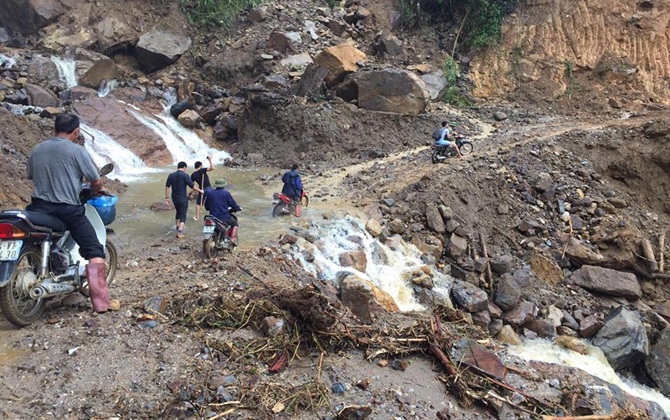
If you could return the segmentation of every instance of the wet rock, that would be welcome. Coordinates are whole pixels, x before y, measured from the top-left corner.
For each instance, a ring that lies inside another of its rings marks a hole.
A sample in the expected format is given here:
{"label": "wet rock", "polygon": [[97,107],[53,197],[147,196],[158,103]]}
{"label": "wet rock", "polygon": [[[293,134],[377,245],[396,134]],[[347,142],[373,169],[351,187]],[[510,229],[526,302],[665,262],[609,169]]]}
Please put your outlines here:
{"label": "wet rock", "polygon": [[666,396],[670,396],[670,329],[666,328],[662,334],[660,339],[653,347],[649,355],[645,361],[645,366],[647,371],[658,386],[662,393]]}
{"label": "wet rock", "polygon": [[587,344],[583,341],[575,337],[571,336],[561,335],[555,339],[554,343],[558,346],[567,349],[571,350],[584,355],[589,354],[589,349]]}
{"label": "wet rock", "polygon": [[318,55],[314,58],[314,62],[328,69],[329,72],[325,79],[328,86],[333,86],[343,80],[345,76],[358,70],[358,66],[357,62],[362,61],[366,59],[366,54],[349,44],[340,44],[340,45],[326,48]]}
{"label": "wet rock", "polygon": [[631,299],[639,299],[642,294],[641,288],[636,276],[634,274],[596,266],[591,266],[585,265],[575,272],[571,278],[576,284],[590,291],[605,294],[611,296],[623,297]]}
{"label": "wet rock", "polygon": [[468,282],[458,281],[454,283],[451,291],[451,295],[457,304],[457,305],[461,307],[466,311],[472,313],[479,312],[487,309],[488,305],[488,296],[485,291],[481,290],[476,286]]}
{"label": "wet rock", "polygon": [[351,251],[347,252],[341,253],[339,258],[340,266],[345,267],[351,267],[359,271],[364,273],[366,271],[367,263],[367,259],[366,255],[364,251]]}
{"label": "wet rock", "polygon": [[383,232],[383,228],[380,224],[376,219],[370,218],[366,223],[366,229],[370,235],[374,237],[378,237]]}
{"label": "wet rock", "polygon": [[397,305],[391,296],[386,292],[380,289],[369,281],[358,277],[354,275],[346,275],[340,282],[340,299],[344,305],[348,307],[354,315],[360,318],[363,323],[371,323],[373,313],[379,310],[385,310],[389,312],[396,312],[399,310]]}
{"label": "wet rock", "polygon": [[525,324],[524,327],[525,328],[536,333],[538,337],[545,338],[554,338],[557,334],[556,327],[551,323],[553,322],[543,319],[534,319]]}
{"label": "wet rock", "polygon": [[73,101],[83,101],[89,98],[98,96],[98,92],[93,89],[80,86],[71,87],[68,91],[64,91],[70,93],[70,99]]}
{"label": "wet rock", "polygon": [[509,325],[504,325],[498,334],[497,338],[500,342],[512,345],[521,345],[522,341],[513,328]]}
{"label": "wet rock", "polygon": [[449,242],[447,246],[447,253],[453,257],[458,257],[462,255],[467,251],[468,247],[468,243],[466,238],[456,235],[454,232],[450,237]]}
{"label": "wet rock", "polygon": [[358,90],[358,106],[367,110],[408,114],[417,114],[422,113],[429,101],[429,96],[424,82],[415,74],[406,70],[390,68],[380,70],[368,71],[355,73],[352,79]]}
{"label": "wet rock", "polygon": [[96,89],[99,88],[103,81],[108,81],[118,79],[121,75],[121,74],[116,64],[110,59],[102,59],[95,62],[92,67],[88,69],[84,75],[80,80],[80,84],[84,86]]}
{"label": "wet rock", "polygon": [[178,120],[184,127],[191,128],[196,127],[200,123],[201,119],[200,115],[194,110],[189,109],[183,112],[178,116]]}
{"label": "wet rock", "polygon": [[597,319],[594,315],[590,315],[580,321],[580,326],[579,331],[581,336],[585,338],[590,338],[598,332],[602,327],[603,323]]}
{"label": "wet rock", "polygon": [[604,325],[593,338],[592,343],[596,346],[601,348],[611,366],[616,370],[631,368],[649,354],[649,344],[644,325],[638,312],[632,311],[623,307],[619,307],[611,312],[604,321]]}
{"label": "wet rock", "polygon": [[516,328],[522,326],[536,317],[538,313],[537,307],[531,302],[526,301],[522,301],[521,303],[512,309],[503,313],[502,315],[502,319]]}
{"label": "wet rock", "polygon": [[165,67],[177,61],[191,46],[191,37],[172,31],[164,25],[157,25],[140,37],[136,47],[136,55],[142,69],[146,72],[152,72]]}
{"label": "wet rock", "polygon": [[27,93],[24,89],[21,89],[12,94],[6,95],[5,94],[4,101],[11,104],[22,105],[30,105],[30,99]]}
{"label": "wet rock", "polygon": [[176,119],[185,111],[190,109],[194,109],[194,105],[190,102],[186,100],[183,100],[176,103],[170,107],[170,114]]}
{"label": "wet rock", "polygon": [[445,233],[446,229],[442,217],[439,212],[436,204],[432,203],[426,205],[426,221],[429,228],[433,231],[437,233]]}
{"label": "wet rock", "polygon": [[499,282],[494,297],[494,301],[503,311],[508,311],[515,307],[521,296],[520,288],[516,282],[511,276],[507,275],[502,277]]}
{"label": "wet rock", "polygon": [[25,90],[27,94],[30,99],[30,105],[43,108],[50,107],[57,107],[60,102],[58,98],[52,91],[45,89],[40,86],[32,84],[25,84]]}

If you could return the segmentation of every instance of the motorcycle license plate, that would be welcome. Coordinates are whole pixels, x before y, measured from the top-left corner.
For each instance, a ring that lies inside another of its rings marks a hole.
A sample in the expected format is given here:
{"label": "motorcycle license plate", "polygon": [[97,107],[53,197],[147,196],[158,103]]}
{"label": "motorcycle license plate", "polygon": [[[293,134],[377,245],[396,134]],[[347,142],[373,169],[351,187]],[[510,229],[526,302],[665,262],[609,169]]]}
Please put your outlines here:
{"label": "motorcycle license plate", "polygon": [[14,261],[18,259],[21,249],[23,240],[11,240],[9,241],[0,241],[0,261]]}
{"label": "motorcycle license plate", "polygon": [[204,234],[210,234],[214,233],[215,227],[216,226],[204,226],[202,232]]}

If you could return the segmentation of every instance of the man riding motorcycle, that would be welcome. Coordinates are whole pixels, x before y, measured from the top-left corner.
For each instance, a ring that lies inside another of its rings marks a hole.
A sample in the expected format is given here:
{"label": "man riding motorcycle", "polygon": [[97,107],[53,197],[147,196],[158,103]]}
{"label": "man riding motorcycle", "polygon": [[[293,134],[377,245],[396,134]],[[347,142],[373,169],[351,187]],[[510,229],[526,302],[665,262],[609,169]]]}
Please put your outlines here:
{"label": "man riding motorcycle", "polygon": [[229,191],[225,189],[227,182],[225,179],[217,179],[214,184],[215,189],[210,189],[205,192],[204,201],[206,210],[213,216],[232,227],[230,235],[230,241],[237,247],[237,242],[238,222],[230,212],[238,212],[242,211],[241,207],[235,201]]}
{"label": "man riding motorcycle", "polygon": [[25,210],[48,214],[61,220],[66,226],[72,237],[79,246],[79,251],[82,257],[88,260],[86,271],[92,305],[95,311],[101,313],[109,309],[110,297],[106,279],[105,252],[97,237],[95,230],[85,215],[85,208],[80,201],[82,178],[89,182],[93,193],[97,194],[103,191],[103,183],[94,164],[84,147],[74,143],[80,137],[80,120],[75,114],[64,113],[55,118],[55,136],[37,145],[31,152],[26,169],[26,178],[33,181],[34,185],[31,202]]}
{"label": "man riding motorcycle", "polygon": [[[443,121],[441,125],[442,125],[442,131],[439,139],[435,141],[434,146],[439,147],[443,146],[447,146],[451,147],[455,149],[457,153],[459,158],[463,157],[456,143],[450,140],[454,139],[455,133],[454,129],[457,124],[453,123],[448,124],[447,121]],[[445,159],[445,156],[440,158]]]}

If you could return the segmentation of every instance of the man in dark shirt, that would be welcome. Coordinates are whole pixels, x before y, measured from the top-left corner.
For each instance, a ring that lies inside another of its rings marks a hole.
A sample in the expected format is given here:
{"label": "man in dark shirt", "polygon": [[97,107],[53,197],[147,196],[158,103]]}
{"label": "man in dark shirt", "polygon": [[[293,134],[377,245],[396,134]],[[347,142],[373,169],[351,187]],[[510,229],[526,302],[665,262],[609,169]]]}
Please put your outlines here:
{"label": "man in dark shirt", "polygon": [[300,202],[303,190],[300,174],[298,173],[299,165],[293,164],[290,171],[283,174],[282,181],[284,184],[282,190],[282,194],[292,198],[295,204],[295,216],[299,218],[301,210]]}
{"label": "man in dark shirt", "polygon": [[[211,157],[207,155],[207,159],[209,162],[209,168],[204,168],[201,161],[195,161],[195,170],[191,176],[192,181],[200,187],[204,192],[212,188],[207,172],[214,170],[214,166]],[[195,213],[194,220],[199,220],[201,213],[201,207],[203,200],[204,194],[199,192],[196,198]]]}
{"label": "man in dark shirt", "polygon": [[33,181],[33,189],[31,204],[27,206],[27,210],[51,215],[63,221],[79,248],[80,256],[87,260],[86,275],[93,307],[96,312],[104,312],[108,310],[110,302],[106,271],[104,246],[99,241],[95,230],[85,214],[85,206],[80,203],[81,179],[86,178],[94,194],[102,192],[103,182],[87,151],[82,146],[75,144],[80,134],[80,122],[77,115],[66,113],[58,116],[55,121],[55,137],[41,143],[34,148],[29,157],[26,169],[26,178]]}
{"label": "man in dark shirt", "polygon": [[166,182],[165,193],[165,198],[166,204],[169,204],[169,196],[171,196],[176,212],[176,238],[184,238],[183,232],[188,208],[188,196],[186,190],[187,186],[196,191],[202,193],[203,190],[195,186],[192,180],[186,173],[187,164],[183,161],[178,163],[177,170],[169,175]]}
{"label": "man in dark shirt", "polygon": [[214,184],[215,188],[207,191],[205,195],[205,208],[209,211],[211,215],[217,218],[233,228],[231,231],[230,238],[233,243],[237,246],[237,228],[238,224],[236,219],[232,216],[231,212],[238,212],[242,210],[233,198],[229,191],[225,189],[227,182],[225,179],[217,179]]}

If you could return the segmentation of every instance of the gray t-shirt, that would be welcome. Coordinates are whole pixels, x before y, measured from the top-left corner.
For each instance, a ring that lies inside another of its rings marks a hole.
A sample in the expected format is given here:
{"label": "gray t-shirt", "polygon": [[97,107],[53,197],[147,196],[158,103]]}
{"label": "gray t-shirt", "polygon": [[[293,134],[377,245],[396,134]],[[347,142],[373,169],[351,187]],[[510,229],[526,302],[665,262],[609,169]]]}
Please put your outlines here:
{"label": "gray t-shirt", "polygon": [[31,152],[26,169],[26,178],[35,182],[32,196],[52,203],[64,203],[76,205],[80,204],[79,196],[81,189],[82,177],[91,182],[96,181],[100,178],[90,156],[84,147],[73,143],[67,139],[56,137],[45,141],[36,146]]}

